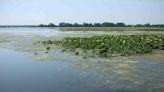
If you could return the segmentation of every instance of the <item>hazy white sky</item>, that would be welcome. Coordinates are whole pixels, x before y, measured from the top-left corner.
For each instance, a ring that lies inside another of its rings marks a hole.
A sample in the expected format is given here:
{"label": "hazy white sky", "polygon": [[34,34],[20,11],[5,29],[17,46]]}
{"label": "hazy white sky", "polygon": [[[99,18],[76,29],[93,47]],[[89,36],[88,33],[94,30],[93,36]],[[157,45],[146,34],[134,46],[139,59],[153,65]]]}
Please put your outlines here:
{"label": "hazy white sky", "polygon": [[164,0],[0,0],[0,25],[5,25],[5,24],[9,25],[22,24],[20,25],[27,24],[38,24],[43,23],[47,24],[51,22],[57,24],[60,22],[69,22],[73,23],[78,22],[76,23],[90,22],[94,23],[95,22],[105,22],[105,21],[117,23],[115,22],[124,22],[127,24],[135,24],[142,23],[140,24],[147,23],[157,24],[161,23],[164,24]]}

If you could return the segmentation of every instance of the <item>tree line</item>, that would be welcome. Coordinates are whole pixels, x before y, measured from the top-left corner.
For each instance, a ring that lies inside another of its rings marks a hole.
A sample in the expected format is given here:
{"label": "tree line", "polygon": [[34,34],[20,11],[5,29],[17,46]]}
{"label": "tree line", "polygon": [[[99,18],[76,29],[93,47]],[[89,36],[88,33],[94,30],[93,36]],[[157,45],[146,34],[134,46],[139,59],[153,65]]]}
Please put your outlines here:
{"label": "tree line", "polygon": [[105,22],[103,23],[85,23],[81,24],[75,23],[69,23],[61,22],[63,23],[58,23],[60,24],[56,25],[52,23],[46,24],[41,24],[37,26],[40,27],[164,27],[164,24],[152,24],[146,23],[148,24],[141,24],[131,25],[127,25],[124,23],[120,23],[122,22],[118,23]]}
{"label": "tree line", "polygon": [[0,25],[0,27],[164,27],[164,24],[152,24],[148,23],[146,24],[142,24],[128,25],[124,23],[120,23],[122,22],[118,23],[107,22],[101,23],[85,23],[81,24],[77,23],[70,23],[63,22],[59,23],[58,25],[56,25],[52,23],[46,24],[32,25]]}
{"label": "tree line", "polygon": [[59,23],[59,25],[56,25],[52,23],[47,24],[49,25],[41,24],[37,26],[42,27],[125,27],[127,26],[123,23],[115,23],[117,24],[107,22],[101,23],[86,23],[80,24],[76,23],[72,24],[73,23],[69,23],[61,22],[63,23]]}

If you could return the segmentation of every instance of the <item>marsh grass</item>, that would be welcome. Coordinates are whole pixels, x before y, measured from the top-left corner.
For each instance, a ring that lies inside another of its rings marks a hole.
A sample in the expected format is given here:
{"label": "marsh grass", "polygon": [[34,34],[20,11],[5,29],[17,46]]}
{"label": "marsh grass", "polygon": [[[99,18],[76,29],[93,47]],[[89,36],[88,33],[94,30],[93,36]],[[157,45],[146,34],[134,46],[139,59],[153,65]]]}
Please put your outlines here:
{"label": "marsh grass", "polygon": [[134,27],[135,30],[140,31],[164,31],[164,28],[162,27]]}
{"label": "marsh grass", "polygon": [[107,32],[110,31],[108,32],[113,31],[164,31],[164,28],[162,27],[63,27],[59,28],[59,30],[64,31],[105,31]]}

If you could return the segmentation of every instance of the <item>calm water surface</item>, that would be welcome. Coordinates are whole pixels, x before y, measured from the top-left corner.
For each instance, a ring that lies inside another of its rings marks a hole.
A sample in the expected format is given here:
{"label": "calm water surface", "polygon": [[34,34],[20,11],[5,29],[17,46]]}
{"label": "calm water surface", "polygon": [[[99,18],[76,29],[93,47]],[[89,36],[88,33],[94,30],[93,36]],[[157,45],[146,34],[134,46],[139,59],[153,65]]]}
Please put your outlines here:
{"label": "calm water surface", "polygon": [[[55,39],[62,38],[68,36],[83,36],[87,35],[90,36],[98,34],[105,34],[102,32],[98,33],[88,32],[87,33],[81,32],[73,33],[75,32],[61,32],[57,29],[51,28],[0,28],[0,92],[69,92],[129,92],[164,92],[164,55],[163,51],[158,51],[161,53],[156,53],[152,54],[123,57],[103,58],[91,58],[83,59],[82,57],[73,55],[72,53],[67,52],[63,53],[60,49],[56,48],[51,49],[47,54],[44,49],[38,49],[39,47],[33,47],[31,43],[40,40],[51,39]],[[37,55],[33,54],[37,52]]]}

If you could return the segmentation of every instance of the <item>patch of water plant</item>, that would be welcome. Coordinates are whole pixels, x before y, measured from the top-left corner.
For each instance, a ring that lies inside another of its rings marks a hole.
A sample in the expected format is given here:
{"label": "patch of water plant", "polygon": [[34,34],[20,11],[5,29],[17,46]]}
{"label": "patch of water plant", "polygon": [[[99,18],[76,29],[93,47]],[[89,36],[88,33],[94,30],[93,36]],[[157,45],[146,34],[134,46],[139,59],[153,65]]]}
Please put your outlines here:
{"label": "patch of water plant", "polygon": [[61,40],[55,40],[41,41],[41,43],[45,45],[49,45],[54,44],[63,48],[65,48],[61,51],[66,51],[66,50],[74,52],[78,56],[80,52],[79,49],[84,53],[90,52],[91,51],[93,55],[95,55],[103,57],[108,57],[120,55],[126,55],[141,54],[148,53],[152,52],[153,49],[164,50],[164,35],[162,34],[160,35],[105,35],[101,36],[85,37],[68,37]]}

